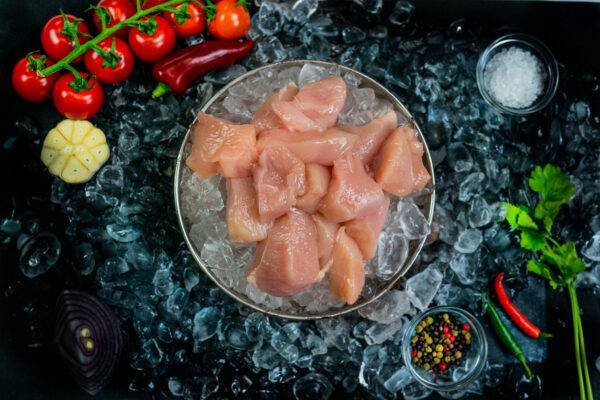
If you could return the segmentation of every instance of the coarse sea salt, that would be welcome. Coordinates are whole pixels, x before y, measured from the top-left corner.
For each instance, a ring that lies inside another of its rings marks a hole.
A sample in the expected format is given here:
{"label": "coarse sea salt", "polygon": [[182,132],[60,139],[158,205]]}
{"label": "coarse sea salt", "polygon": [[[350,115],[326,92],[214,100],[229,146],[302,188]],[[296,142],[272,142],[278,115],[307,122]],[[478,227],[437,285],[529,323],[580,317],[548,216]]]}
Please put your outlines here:
{"label": "coarse sea salt", "polygon": [[540,59],[528,51],[514,46],[507,49],[502,50],[492,57],[485,67],[484,74],[484,82],[488,91],[493,98],[504,106],[520,109],[530,107],[541,94],[544,88],[544,81],[545,75]]}

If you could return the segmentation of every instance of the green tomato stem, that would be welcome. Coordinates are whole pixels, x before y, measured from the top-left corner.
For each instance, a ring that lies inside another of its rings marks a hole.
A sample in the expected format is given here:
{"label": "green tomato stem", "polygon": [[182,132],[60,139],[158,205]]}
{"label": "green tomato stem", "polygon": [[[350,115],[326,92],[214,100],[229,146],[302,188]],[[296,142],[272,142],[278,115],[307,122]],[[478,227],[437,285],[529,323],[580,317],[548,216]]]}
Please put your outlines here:
{"label": "green tomato stem", "polygon": [[70,53],[62,59],[54,64],[42,70],[38,71],[38,74],[42,76],[47,76],[57,72],[65,68],[72,63],[75,59],[84,54],[104,39],[112,35],[122,28],[146,16],[159,11],[163,11],[172,6],[185,2],[186,0],[168,0],[168,1],[150,8],[139,10],[129,18],[118,23],[101,31],[98,35],[87,42],[78,46]]}

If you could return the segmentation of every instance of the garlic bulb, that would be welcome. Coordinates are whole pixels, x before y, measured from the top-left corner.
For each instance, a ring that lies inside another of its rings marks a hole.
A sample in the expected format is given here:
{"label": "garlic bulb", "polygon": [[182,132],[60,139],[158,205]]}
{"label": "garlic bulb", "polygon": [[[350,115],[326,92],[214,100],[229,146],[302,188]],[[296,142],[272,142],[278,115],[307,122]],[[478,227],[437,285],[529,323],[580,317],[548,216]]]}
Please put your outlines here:
{"label": "garlic bulb", "polygon": [[54,128],[50,130],[44,141],[40,159],[48,168],[50,172],[68,183],[80,183],[88,181],[94,174],[109,158],[110,152],[104,133],[86,120],[75,120],[65,119]]}

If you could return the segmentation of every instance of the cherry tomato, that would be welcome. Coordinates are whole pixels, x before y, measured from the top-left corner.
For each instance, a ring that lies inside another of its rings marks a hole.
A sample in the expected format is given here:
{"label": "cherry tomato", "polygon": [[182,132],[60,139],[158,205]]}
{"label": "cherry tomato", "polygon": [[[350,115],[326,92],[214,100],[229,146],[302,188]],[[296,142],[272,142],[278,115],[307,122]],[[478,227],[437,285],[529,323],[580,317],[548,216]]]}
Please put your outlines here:
{"label": "cherry tomato", "polygon": [[164,16],[169,22],[173,28],[177,36],[182,38],[196,35],[202,32],[206,29],[206,23],[204,9],[195,3],[188,3],[186,9],[184,3],[173,7],[178,10],[184,10],[189,16],[183,23],[178,23],[176,15],[172,12],[165,12]]}
{"label": "cherry tomato", "polygon": [[98,44],[98,47],[106,53],[107,60],[95,50],[89,50],[85,55],[84,61],[86,68],[91,74],[96,76],[102,83],[112,84],[120,82],[127,78],[133,70],[134,64],[134,57],[126,42],[118,38],[107,38]]}
{"label": "cherry tomato", "polygon": [[226,40],[235,40],[239,39],[248,33],[250,28],[251,20],[249,13],[247,9],[245,0],[222,0],[215,4],[209,2],[206,11],[208,19],[208,31],[216,38]]}
{"label": "cherry tomato", "polygon": [[175,45],[176,37],[174,32],[167,20],[159,16],[155,16],[148,18],[143,18],[142,21],[149,24],[145,28],[135,27],[129,31],[129,44],[134,54],[143,61],[150,63],[154,63],[170,53],[173,49]]}
{"label": "cherry tomato", "polygon": [[[97,6],[105,8],[107,10],[110,17],[110,21],[107,21],[107,27],[110,27],[132,16],[136,10],[132,3],[128,0],[101,0]],[[93,19],[94,24],[98,30],[102,29],[101,21],[97,13],[94,12]],[[116,33],[117,36],[122,37],[126,37],[128,28],[121,28]]]}
{"label": "cherry tomato", "polygon": [[152,7],[156,6],[163,3],[168,0],[142,0],[142,9],[148,9]]}
{"label": "cherry tomato", "polygon": [[[82,36],[80,34],[89,34],[89,30],[85,23],[81,21],[77,21],[77,17],[67,14],[65,15],[58,15],[51,18],[44,26],[41,33],[41,40],[45,53],[51,58],[55,60],[59,60],[63,58],[75,48],[74,42],[76,32],[79,33],[79,42],[82,44],[88,41],[90,37]],[[79,61],[82,57],[78,57],[76,61]]]}
{"label": "cherry tomato", "polygon": [[54,63],[44,55],[40,54],[29,54],[18,61],[14,67],[12,73],[12,83],[15,90],[19,96],[31,102],[41,102],[49,99],[52,92],[53,85],[58,77],[56,73],[45,77],[39,76],[36,71],[49,66]]}
{"label": "cherry tomato", "polygon": [[[56,109],[64,116],[71,119],[88,119],[97,113],[100,109],[103,103],[104,97],[103,89],[101,83],[92,78],[87,88],[83,88],[79,91],[73,88],[70,84],[75,81],[75,76],[69,72],[60,77],[55,84],[53,91],[53,99]],[[83,78],[87,78],[88,74],[81,72],[80,73]]]}

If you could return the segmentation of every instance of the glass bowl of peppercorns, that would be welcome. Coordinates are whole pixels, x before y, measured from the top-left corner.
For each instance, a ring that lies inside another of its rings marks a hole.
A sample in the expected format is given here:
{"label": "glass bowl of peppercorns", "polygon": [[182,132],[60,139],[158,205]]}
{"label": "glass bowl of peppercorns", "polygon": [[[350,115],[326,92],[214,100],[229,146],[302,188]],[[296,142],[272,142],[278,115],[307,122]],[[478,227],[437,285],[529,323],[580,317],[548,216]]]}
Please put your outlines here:
{"label": "glass bowl of peppercorns", "polygon": [[456,307],[439,306],[427,310],[413,318],[406,327],[403,335],[402,350],[403,359],[410,372],[417,381],[429,388],[439,391],[455,391],[465,388],[479,377],[484,368],[488,350],[486,336],[480,323],[471,313]]}

